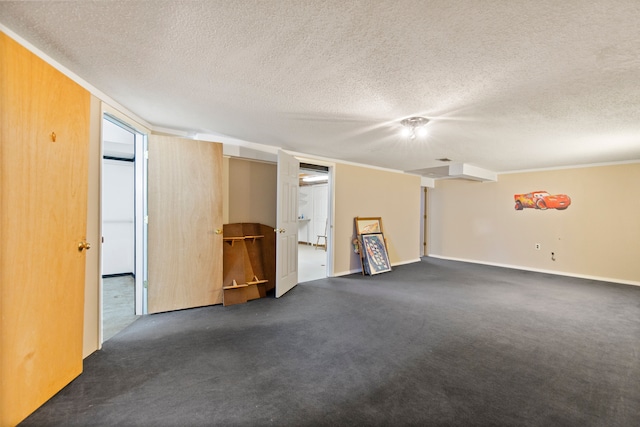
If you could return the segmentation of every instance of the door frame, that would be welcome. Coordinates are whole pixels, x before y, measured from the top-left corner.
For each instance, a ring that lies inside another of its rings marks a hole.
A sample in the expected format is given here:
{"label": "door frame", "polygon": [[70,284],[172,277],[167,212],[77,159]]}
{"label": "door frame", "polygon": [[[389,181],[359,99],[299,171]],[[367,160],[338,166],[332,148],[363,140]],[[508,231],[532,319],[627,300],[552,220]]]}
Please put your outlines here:
{"label": "door frame", "polygon": [[[106,120],[133,133],[134,137],[134,193],[135,197],[134,208],[134,241],[135,307],[135,315],[147,314],[146,294],[147,268],[147,167],[147,142],[148,130],[140,129],[135,123],[108,109],[104,103],[100,120]],[[99,274],[99,342],[103,344],[103,293],[102,264],[103,250],[100,251]],[[100,206],[102,201],[104,186],[102,170],[102,161],[104,154],[104,141],[101,131],[100,140]],[[102,240],[103,232],[102,216],[100,212],[100,235]]]}
{"label": "door frame", "polygon": [[326,248],[327,252],[326,267],[326,277],[334,277],[333,273],[334,253],[333,249],[334,235],[334,225],[335,203],[335,164],[328,164],[329,171],[328,172],[328,214],[327,237]]}
{"label": "door frame", "polygon": [[302,163],[314,165],[324,166],[328,168],[328,201],[328,216],[326,259],[326,277],[334,277],[333,272],[334,257],[333,256],[334,228],[335,206],[335,163],[334,163],[297,155],[295,157]]}
{"label": "door frame", "polygon": [[425,257],[428,256],[428,201],[429,196],[428,187],[421,187],[421,194],[420,219],[421,217],[420,226],[420,247],[419,252],[421,257]]}

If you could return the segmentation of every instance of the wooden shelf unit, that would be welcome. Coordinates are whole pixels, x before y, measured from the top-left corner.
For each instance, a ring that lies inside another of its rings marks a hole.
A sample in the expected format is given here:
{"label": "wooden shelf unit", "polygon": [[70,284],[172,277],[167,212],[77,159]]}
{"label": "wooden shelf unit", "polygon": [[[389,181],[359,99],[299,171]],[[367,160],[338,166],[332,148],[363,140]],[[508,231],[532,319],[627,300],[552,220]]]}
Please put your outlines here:
{"label": "wooden shelf unit", "polygon": [[275,287],[275,238],[273,228],[262,224],[254,223],[237,223],[223,225],[223,258],[223,306],[241,303],[254,299],[265,297],[267,293]]}

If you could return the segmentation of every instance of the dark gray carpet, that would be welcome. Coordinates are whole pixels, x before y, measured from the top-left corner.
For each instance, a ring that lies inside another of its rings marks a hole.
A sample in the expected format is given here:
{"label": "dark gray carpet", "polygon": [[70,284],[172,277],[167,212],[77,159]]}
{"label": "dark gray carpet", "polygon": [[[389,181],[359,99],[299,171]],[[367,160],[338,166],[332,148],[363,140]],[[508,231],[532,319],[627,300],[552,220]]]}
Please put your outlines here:
{"label": "dark gray carpet", "polygon": [[425,258],[421,262],[394,268],[392,272],[370,277],[358,275],[324,279],[299,285],[281,299],[268,298],[230,307],[217,306],[142,317],[105,344],[104,349],[86,358],[82,375],[27,419],[24,426],[193,426],[197,425],[244,426],[362,426],[430,425],[437,426],[640,426],[640,287],[607,283]]}

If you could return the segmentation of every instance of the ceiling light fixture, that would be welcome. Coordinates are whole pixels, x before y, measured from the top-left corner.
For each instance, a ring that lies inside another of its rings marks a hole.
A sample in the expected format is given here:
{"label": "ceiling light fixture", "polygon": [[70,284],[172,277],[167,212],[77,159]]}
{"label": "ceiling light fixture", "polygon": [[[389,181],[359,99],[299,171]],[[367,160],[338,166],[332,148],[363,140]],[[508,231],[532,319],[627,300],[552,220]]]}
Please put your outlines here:
{"label": "ceiling light fixture", "polygon": [[416,138],[416,136],[423,137],[427,134],[427,130],[424,126],[430,121],[426,118],[422,117],[411,117],[402,120],[401,123],[404,127],[402,131],[402,134],[412,140]]}
{"label": "ceiling light fixture", "polygon": [[328,176],[317,175],[315,176],[308,176],[301,179],[305,182],[311,182],[326,181],[328,180]]}

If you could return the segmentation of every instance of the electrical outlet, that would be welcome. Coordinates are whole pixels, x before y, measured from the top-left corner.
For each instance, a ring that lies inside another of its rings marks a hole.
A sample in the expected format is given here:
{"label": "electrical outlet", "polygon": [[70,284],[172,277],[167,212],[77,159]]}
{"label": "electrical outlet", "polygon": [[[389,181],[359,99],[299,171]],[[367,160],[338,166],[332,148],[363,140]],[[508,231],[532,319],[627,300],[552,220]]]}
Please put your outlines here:
{"label": "electrical outlet", "polygon": [[540,243],[536,243],[535,245],[535,249],[538,250],[542,249],[541,248],[541,244]]}

